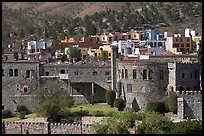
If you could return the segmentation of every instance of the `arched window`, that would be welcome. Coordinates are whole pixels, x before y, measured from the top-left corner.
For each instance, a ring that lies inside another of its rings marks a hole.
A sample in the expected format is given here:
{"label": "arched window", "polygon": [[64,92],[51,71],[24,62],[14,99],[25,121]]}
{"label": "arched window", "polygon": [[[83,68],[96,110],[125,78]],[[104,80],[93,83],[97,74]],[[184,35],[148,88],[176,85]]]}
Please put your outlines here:
{"label": "arched window", "polygon": [[182,78],[185,78],[185,74],[183,72],[182,74]]}
{"label": "arched window", "polygon": [[26,73],[26,78],[30,78],[30,70],[27,70]]}
{"label": "arched window", "polygon": [[151,70],[149,70],[149,79],[152,79],[152,75],[153,71]]}
{"label": "arched window", "polygon": [[147,79],[147,70],[143,70],[143,79]]}
{"label": "arched window", "polygon": [[49,72],[44,73],[47,75],[45,76],[49,76]]}
{"label": "arched window", "polygon": [[124,77],[124,69],[122,69],[122,80]]}
{"label": "arched window", "polygon": [[133,79],[136,79],[137,77],[137,72],[135,68],[133,71]]}
{"label": "arched window", "polygon": [[128,72],[126,68],[125,70],[125,79],[129,78],[128,77]]}
{"label": "arched window", "polygon": [[13,69],[9,69],[9,76],[12,77],[13,75]]}
{"label": "arched window", "polygon": [[18,69],[15,69],[14,72],[14,76],[17,77],[18,75]]}
{"label": "arched window", "polygon": [[193,76],[191,72],[190,74],[190,78],[194,77]]}
{"label": "arched window", "polygon": [[61,70],[60,71],[61,74],[65,74],[65,70],[63,69]]}
{"label": "arched window", "polygon": [[31,70],[31,78],[35,78],[36,77],[35,72],[34,70]]}

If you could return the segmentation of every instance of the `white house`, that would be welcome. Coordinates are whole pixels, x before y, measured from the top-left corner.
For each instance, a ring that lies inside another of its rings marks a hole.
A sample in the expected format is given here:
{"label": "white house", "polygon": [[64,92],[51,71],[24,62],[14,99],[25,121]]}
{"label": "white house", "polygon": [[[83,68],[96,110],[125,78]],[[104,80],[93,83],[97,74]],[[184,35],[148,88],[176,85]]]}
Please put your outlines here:
{"label": "white house", "polygon": [[41,41],[29,41],[27,44],[27,54],[31,54],[35,52],[40,52],[40,49],[44,49],[51,48],[52,42],[47,41],[49,42]]}

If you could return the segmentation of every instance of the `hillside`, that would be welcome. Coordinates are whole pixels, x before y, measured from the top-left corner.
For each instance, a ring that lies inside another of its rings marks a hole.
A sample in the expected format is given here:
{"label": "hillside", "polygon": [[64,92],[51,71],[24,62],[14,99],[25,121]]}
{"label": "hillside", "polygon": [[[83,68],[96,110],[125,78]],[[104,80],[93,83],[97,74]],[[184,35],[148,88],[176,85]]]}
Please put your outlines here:
{"label": "hillside", "polygon": [[[184,29],[188,27],[194,29],[200,33],[202,33],[202,2],[155,2],[2,2],[2,43],[6,44],[11,41],[6,37],[7,33],[14,32],[18,34],[15,39],[21,40],[27,38],[31,35],[34,35],[39,38],[45,37],[50,38],[57,40],[63,39],[66,36],[76,36],[77,34],[88,35],[96,33],[100,33],[106,31],[127,31],[130,29],[135,29],[142,30],[152,28],[157,28],[161,30],[161,32],[166,31],[171,31],[177,33],[183,33]],[[164,26],[160,25],[164,23]]]}

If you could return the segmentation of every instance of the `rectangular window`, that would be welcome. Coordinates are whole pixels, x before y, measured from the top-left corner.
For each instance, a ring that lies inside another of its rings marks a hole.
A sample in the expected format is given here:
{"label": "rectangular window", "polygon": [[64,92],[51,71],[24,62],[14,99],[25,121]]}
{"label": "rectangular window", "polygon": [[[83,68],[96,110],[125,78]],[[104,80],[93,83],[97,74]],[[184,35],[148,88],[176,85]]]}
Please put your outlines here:
{"label": "rectangular window", "polygon": [[132,92],[132,84],[127,84],[127,92]]}
{"label": "rectangular window", "polygon": [[108,53],[109,56],[111,56],[111,53]]}
{"label": "rectangular window", "polygon": [[189,42],[187,45],[186,43],[186,47],[190,47],[190,46]]}
{"label": "rectangular window", "polygon": [[76,71],[75,70],[74,75],[79,75],[79,73],[80,72]]}
{"label": "rectangular window", "polygon": [[180,42],[184,42],[183,41],[181,37]]}
{"label": "rectangular window", "polygon": [[125,69],[125,79],[129,78],[128,77],[128,71],[129,70]]}
{"label": "rectangular window", "polygon": [[124,69],[122,69],[122,80],[124,77]]}
{"label": "rectangular window", "polygon": [[98,73],[99,72],[95,71],[94,70],[93,75],[98,75]]}
{"label": "rectangular window", "polygon": [[187,42],[189,42],[189,39],[187,39]]}
{"label": "rectangular window", "polygon": [[23,90],[24,93],[27,93],[28,91],[28,87],[24,87]]}
{"label": "rectangular window", "polygon": [[107,71],[106,70],[105,75],[109,75],[110,73],[111,72]]}
{"label": "rectangular window", "polygon": [[80,88],[78,88],[77,87],[76,92],[80,93]]}
{"label": "rectangular window", "polygon": [[176,37],[175,41],[178,42],[178,39]]}
{"label": "rectangular window", "polygon": [[164,74],[163,71],[164,70],[160,70],[160,79],[163,79]]}
{"label": "rectangular window", "polygon": [[143,79],[146,80],[147,78],[147,70],[143,70]]}

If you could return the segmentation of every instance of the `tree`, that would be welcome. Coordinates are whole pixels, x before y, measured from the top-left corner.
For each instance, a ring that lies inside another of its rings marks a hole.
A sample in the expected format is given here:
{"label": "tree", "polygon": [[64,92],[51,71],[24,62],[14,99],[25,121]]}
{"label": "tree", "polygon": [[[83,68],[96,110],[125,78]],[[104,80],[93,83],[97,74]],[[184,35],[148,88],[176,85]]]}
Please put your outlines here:
{"label": "tree", "polygon": [[109,106],[113,108],[114,106],[114,101],[116,97],[116,95],[115,91],[111,90],[107,90],[106,93],[105,97],[106,95],[106,101],[108,105],[111,105]]}
{"label": "tree", "polygon": [[[51,81],[40,81],[41,83],[41,88],[37,91],[36,91],[34,95],[36,96],[38,102],[35,108],[35,113],[36,111],[37,115],[47,117],[53,120],[53,121],[57,121],[64,116],[65,111],[66,107],[70,107],[72,106],[74,102],[73,97],[72,98],[65,87],[65,89],[61,88],[62,86],[55,80]],[[46,87],[47,85],[47,89],[42,87]]]}
{"label": "tree", "polygon": [[104,119],[100,122],[93,124],[93,128],[96,134],[129,134],[130,132],[129,133],[128,129],[133,127],[134,126],[132,122],[136,121],[135,120],[135,112],[134,114],[133,110],[127,109],[127,110],[120,112],[114,113],[111,117]]}
{"label": "tree", "polygon": [[140,134],[169,134],[171,130],[173,123],[170,119],[161,114],[153,112],[148,112],[147,114],[146,112],[144,119],[143,117],[142,123],[143,124],[139,125],[138,130]]}
{"label": "tree", "polygon": [[120,98],[118,98],[114,100],[114,107],[117,107],[118,109],[118,111],[123,111],[123,109],[124,109],[126,105],[126,101]]}
{"label": "tree", "polygon": [[81,53],[79,49],[75,47],[71,46],[70,45],[68,52],[67,52],[69,60],[70,59],[76,58],[78,62],[79,61],[81,60]]}
{"label": "tree", "polygon": [[170,92],[168,98],[168,106],[170,111],[176,114],[177,112],[177,96],[176,92]]}
{"label": "tree", "polygon": [[202,121],[200,120],[188,120],[186,121],[182,121],[174,124],[171,130],[171,134],[201,134],[202,132]]}

